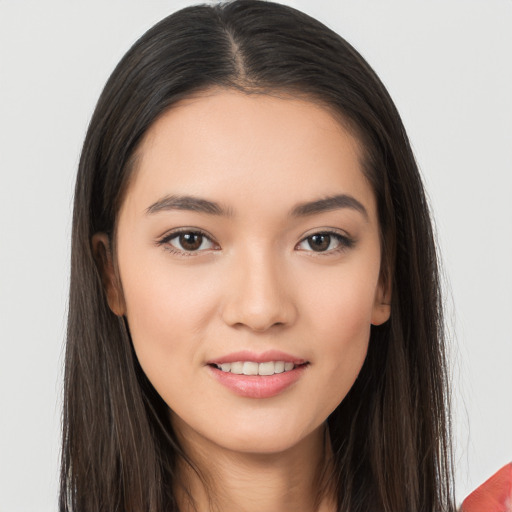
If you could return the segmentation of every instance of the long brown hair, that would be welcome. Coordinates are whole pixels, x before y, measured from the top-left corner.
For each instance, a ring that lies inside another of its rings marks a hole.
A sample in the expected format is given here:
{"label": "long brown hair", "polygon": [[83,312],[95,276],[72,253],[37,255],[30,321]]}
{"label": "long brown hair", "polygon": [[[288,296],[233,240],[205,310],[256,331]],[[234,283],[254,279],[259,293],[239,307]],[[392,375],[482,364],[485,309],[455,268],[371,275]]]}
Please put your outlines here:
{"label": "long brown hair", "polygon": [[392,281],[391,318],[384,325],[372,328],[367,359],[351,391],[327,420],[334,457],[334,471],[330,478],[340,512],[429,512],[454,510],[450,445],[446,362],[437,257],[429,212],[420,176],[401,119],[388,93],[372,69],[346,41],[319,22],[290,7],[257,0],[237,0],[226,4],[188,7],[164,19],[142,36],[122,59],[105,86],[91,120],[83,148],[76,183],[73,222],[71,275],[65,373],[60,511],[77,512],[169,512],[178,510],[173,493],[178,458],[185,457],[168,421],[168,408],[145,376],[134,353],[126,321],[110,312],[91,248],[91,238],[95,232],[106,232],[115,243],[116,218],[133,166],[134,152],[150,125],[173,104],[194,93],[212,87],[235,88],[247,94],[277,91],[305,96],[328,107],[353,129],[365,149],[364,169],[377,198],[383,250],[383,270]]}

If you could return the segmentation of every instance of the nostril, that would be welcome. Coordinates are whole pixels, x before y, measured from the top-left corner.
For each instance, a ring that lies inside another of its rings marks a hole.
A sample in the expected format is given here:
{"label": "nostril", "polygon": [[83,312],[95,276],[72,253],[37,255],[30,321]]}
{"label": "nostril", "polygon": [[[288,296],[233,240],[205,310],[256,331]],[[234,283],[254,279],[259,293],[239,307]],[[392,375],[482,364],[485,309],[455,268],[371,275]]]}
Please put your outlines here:
{"label": "nostril", "polygon": [[272,329],[281,329],[293,324],[297,315],[296,308],[291,297],[278,297],[274,295],[270,297],[255,296],[249,289],[245,295],[242,289],[238,289],[234,294],[225,304],[221,313],[223,320],[227,325],[238,329],[247,328],[254,332],[262,333]]}

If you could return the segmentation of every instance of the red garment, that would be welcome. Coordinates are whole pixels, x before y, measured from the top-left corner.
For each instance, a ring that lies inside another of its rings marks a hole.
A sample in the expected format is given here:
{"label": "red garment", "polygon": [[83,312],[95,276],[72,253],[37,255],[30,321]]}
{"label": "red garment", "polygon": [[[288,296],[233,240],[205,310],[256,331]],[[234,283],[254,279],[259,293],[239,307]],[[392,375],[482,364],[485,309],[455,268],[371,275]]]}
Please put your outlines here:
{"label": "red garment", "polygon": [[502,468],[468,496],[462,503],[461,512],[512,512],[512,462]]}

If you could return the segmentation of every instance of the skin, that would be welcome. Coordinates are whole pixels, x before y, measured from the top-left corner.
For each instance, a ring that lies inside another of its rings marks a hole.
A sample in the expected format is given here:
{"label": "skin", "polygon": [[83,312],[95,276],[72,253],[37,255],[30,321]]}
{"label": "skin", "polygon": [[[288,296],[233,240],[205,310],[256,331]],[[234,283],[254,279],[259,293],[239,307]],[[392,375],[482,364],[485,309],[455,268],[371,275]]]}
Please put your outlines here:
{"label": "skin", "polygon": [[[100,257],[109,304],[114,313],[127,317],[137,357],[152,384],[169,406],[172,424],[191,458],[206,475],[220,510],[314,511],[319,470],[326,459],[324,421],[346,395],[356,379],[366,355],[371,324],[381,324],[389,318],[387,286],[380,279],[381,250],[375,196],[362,171],[360,143],[325,109],[306,100],[215,90],[179,103],[157,120],[148,131],[138,151],[137,166],[118,216],[115,263],[104,234],[94,236],[93,248]],[[206,362],[243,349],[258,353],[276,348],[309,362],[299,380],[274,397],[261,399],[239,396],[213,378]],[[147,210],[165,197],[178,195],[194,196],[218,203],[225,211],[225,215],[170,208]],[[355,198],[365,210],[345,206],[302,216],[289,214],[297,205],[342,194]],[[185,252],[178,237],[169,238],[178,227],[208,233],[198,250]],[[210,510],[205,492],[194,473],[183,467],[183,480],[195,496],[199,510]],[[333,231],[327,250],[320,250],[309,236]],[[330,510],[333,504],[324,499],[319,510]],[[187,501],[179,494],[185,511]]]}

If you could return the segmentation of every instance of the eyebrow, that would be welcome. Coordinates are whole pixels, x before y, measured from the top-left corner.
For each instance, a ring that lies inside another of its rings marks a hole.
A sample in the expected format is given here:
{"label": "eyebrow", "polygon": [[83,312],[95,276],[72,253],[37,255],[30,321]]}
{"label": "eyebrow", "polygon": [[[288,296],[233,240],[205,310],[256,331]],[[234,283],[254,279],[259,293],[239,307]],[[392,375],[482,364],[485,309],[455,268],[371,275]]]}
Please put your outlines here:
{"label": "eyebrow", "polygon": [[178,210],[185,210],[214,215],[225,216],[229,216],[233,213],[231,211],[222,207],[218,203],[194,196],[168,195],[154,203],[146,209],[146,214],[153,214],[161,211]]}
{"label": "eyebrow", "polygon": [[[154,203],[146,209],[146,214],[154,214],[162,211],[179,210],[191,211],[213,215],[222,216],[232,216],[234,211],[223,207],[218,203],[205,199],[193,196],[173,195],[168,195]],[[347,208],[355,210],[359,212],[368,220],[368,215],[367,211],[363,204],[353,197],[345,194],[340,194],[308,202],[301,203],[295,206],[290,212],[290,216],[295,217],[306,217],[333,210]]]}
{"label": "eyebrow", "polygon": [[309,202],[301,203],[294,207],[291,212],[291,216],[298,217],[304,217],[338,209],[348,208],[360,212],[368,221],[368,212],[361,202],[360,202],[352,196],[344,194],[338,194],[340,195],[329,196],[325,198]]}

